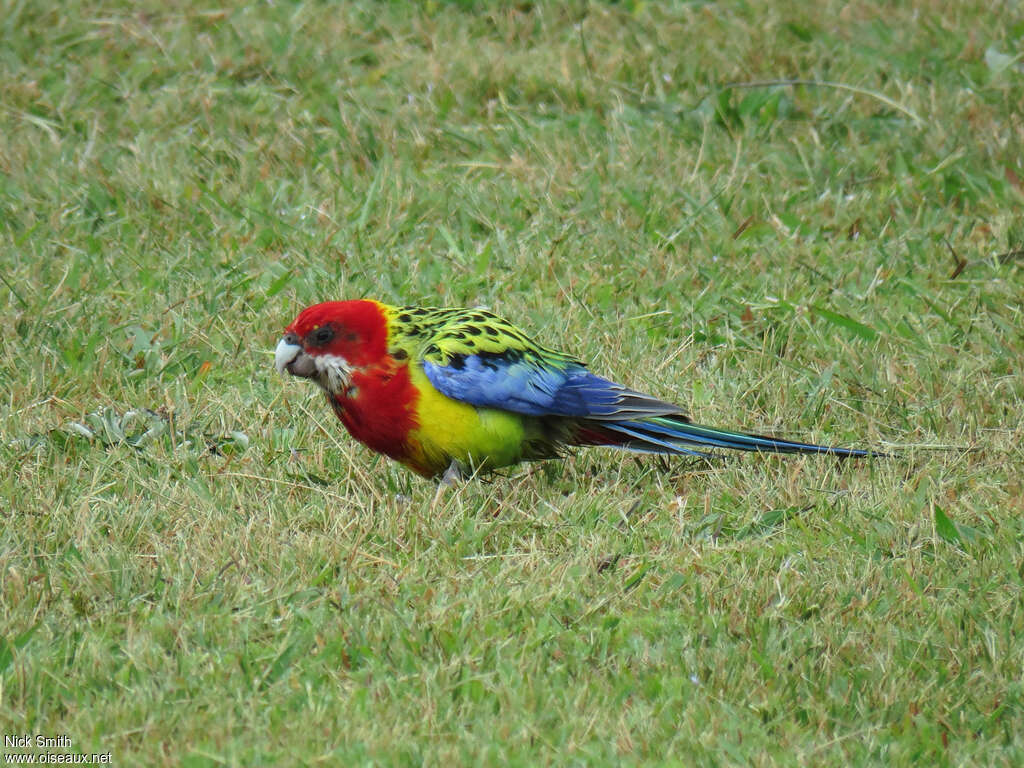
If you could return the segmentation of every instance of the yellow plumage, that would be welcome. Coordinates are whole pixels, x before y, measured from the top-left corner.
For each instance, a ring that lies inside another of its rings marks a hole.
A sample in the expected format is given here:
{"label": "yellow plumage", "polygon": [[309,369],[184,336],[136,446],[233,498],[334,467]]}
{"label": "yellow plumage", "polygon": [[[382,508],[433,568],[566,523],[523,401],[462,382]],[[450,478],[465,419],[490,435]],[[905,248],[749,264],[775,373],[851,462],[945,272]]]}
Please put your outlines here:
{"label": "yellow plumage", "polygon": [[529,419],[524,419],[521,415],[489,408],[478,408],[450,398],[437,391],[424,374],[421,365],[412,362],[409,367],[412,384],[418,390],[417,419],[422,426],[413,429],[408,436],[411,463],[421,466],[434,466],[445,465],[454,456],[471,458],[474,468],[480,468],[486,459],[489,466],[496,467],[516,463],[522,459],[522,444],[539,436],[537,426]]}

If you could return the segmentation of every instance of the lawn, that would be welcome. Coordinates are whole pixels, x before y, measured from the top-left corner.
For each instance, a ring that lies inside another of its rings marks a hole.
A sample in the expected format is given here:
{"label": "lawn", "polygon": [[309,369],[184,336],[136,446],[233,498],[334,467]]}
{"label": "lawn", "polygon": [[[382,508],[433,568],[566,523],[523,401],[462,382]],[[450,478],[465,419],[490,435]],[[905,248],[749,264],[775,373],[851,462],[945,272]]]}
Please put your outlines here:
{"label": "lawn", "polygon": [[[0,733],[68,738],[71,752],[110,754],[113,765],[911,765],[1022,765],[1024,754],[1024,16],[1011,2],[373,3],[256,2],[227,6],[5,0],[0,5],[0,668]],[[738,455],[715,461],[639,457],[596,448],[467,483],[432,504],[436,487],[353,442],[309,383],[277,376],[271,363],[282,329],[306,304],[363,295],[394,303],[489,307],[607,376],[681,405],[703,423],[898,454],[869,460]]]}

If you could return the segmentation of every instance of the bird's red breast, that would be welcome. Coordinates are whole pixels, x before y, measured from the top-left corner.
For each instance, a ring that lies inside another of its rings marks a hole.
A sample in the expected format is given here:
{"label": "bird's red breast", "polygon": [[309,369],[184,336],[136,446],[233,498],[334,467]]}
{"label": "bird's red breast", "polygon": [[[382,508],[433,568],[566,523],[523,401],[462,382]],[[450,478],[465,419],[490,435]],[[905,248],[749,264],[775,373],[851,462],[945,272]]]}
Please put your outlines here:
{"label": "bird's red breast", "polygon": [[352,387],[345,396],[328,395],[328,399],[337,416],[352,436],[372,449],[399,461],[405,461],[409,456],[408,435],[417,426],[416,405],[419,395],[411,380],[407,363],[398,363],[391,359],[352,374]]}

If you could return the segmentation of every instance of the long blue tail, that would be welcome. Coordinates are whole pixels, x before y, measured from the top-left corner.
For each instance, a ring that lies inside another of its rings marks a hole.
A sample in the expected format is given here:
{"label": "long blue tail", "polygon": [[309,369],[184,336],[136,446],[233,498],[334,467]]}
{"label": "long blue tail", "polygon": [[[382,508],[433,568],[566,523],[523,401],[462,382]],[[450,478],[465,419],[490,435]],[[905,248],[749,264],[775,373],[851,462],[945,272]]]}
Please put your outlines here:
{"label": "long blue tail", "polygon": [[788,454],[796,453],[823,454],[839,457],[883,457],[887,455],[874,450],[850,449],[798,442],[708,427],[691,423],[683,415],[666,415],[623,421],[603,420],[589,421],[579,436],[581,444],[599,444],[612,445],[629,450],[652,453],[706,456],[704,451],[691,448],[718,448]]}

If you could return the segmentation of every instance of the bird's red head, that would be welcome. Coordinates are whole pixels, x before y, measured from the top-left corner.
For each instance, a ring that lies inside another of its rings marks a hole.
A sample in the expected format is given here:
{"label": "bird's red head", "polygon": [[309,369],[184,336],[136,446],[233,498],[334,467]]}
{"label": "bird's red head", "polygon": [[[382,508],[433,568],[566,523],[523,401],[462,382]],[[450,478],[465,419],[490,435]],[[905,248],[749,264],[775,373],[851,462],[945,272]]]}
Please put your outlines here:
{"label": "bird's red head", "polygon": [[352,370],[370,365],[381,360],[387,353],[387,321],[382,305],[370,300],[351,300],[322,303],[305,308],[286,329],[275,353],[275,364],[279,371],[316,380],[331,392],[346,382]]}

